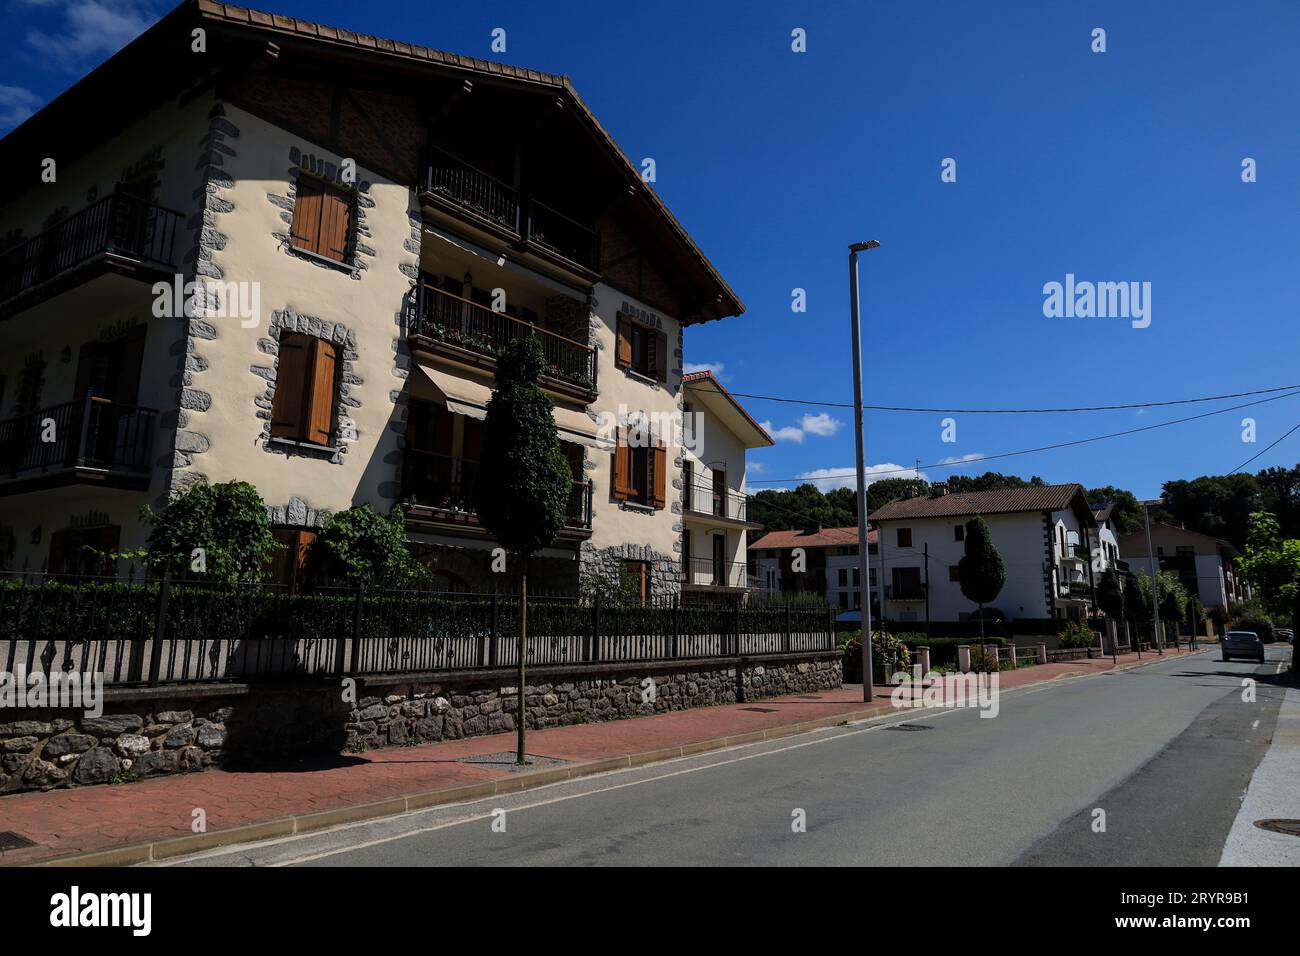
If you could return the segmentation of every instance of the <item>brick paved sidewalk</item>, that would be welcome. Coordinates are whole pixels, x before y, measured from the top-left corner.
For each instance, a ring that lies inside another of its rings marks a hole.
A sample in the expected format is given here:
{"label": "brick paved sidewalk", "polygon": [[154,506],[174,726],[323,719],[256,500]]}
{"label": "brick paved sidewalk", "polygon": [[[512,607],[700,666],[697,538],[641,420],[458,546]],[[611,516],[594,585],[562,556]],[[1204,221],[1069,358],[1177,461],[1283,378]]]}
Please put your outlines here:
{"label": "brick paved sidewalk", "polygon": [[[15,865],[95,853],[86,863],[103,864],[140,862],[230,843],[300,832],[437,804],[478,798],[573,777],[793,733],[891,712],[890,687],[878,688],[878,700],[864,705],[860,684],[838,690],[529,732],[528,753],[570,762],[533,771],[513,772],[501,765],[461,763],[463,758],[513,750],[513,733],[382,750],[249,771],[223,770],[154,778],[127,784],[64,789],[0,797],[0,831],[14,831],[37,846],[0,852],[0,865]],[[1108,658],[1039,665],[1001,674],[1003,690],[1113,668]],[[207,834],[193,835],[190,827],[196,807],[206,812]],[[1119,668],[1138,665],[1137,655],[1121,655]],[[1148,652],[1141,663],[1158,659]]]}

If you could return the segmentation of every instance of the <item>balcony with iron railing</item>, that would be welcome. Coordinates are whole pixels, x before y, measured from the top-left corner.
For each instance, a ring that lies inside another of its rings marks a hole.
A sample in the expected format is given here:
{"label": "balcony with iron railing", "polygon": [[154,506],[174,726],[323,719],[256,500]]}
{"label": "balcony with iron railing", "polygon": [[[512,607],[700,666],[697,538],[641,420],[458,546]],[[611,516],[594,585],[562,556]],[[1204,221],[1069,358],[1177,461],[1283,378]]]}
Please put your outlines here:
{"label": "balcony with iron railing", "polygon": [[0,421],[0,496],[36,488],[78,482],[101,482],[115,487],[146,488],[151,470],[150,458],[157,417],[155,409],[107,401],[88,394],[83,400],[47,407]]}
{"label": "balcony with iron railing", "polygon": [[1091,587],[1086,580],[1075,579],[1059,582],[1059,592],[1062,597],[1077,600],[1085,600],[1091,597]]}
{"label": "balcony with iron railing", "polygon": [[593,347],[542,327],[454,295],[427,283],[421,283],[409,315],[407,333],[413,348],[423,347],[450,358],[488,370],[495,369],[496,354],[510,341],[533,334],[539,338],[546,361],[543,385],[588,403],[596,396],[597,354]]}
{"label": "balcony with iron railing", "polygon": [[170,272],[174,265],[176,232],[182,220],[180,213],[125,193],[115,192],[0,255],[0,318],[9,316],[107,270],[151,281]]}
{"label": "balcony with iron railing", "polygon": [[496,234],[517,248],[540,255],[565,268],[577,267],[580,273],[593,277],[599,269],[599,238],[595,230],[547,205],[523,195],[511,185],[442,149],[431,148],[422,198],[425,205],[457,216],[480,228]]}
{"label": "balcony with iron railing", "polygon": [[693,556],[682,560],[682,585],[689,587],[743,589],[748,587],[748,568],[744,562],[732,562],[715,559],[709,556]]}
{"label": "balcony with iron railing", "polygon": [[710,482],[690,479],[683,491],[685,513],[689,516],[748,524],[747,515],[747,495]]}
{"label": "balcony with iron railing", "polygon": [[[480,463],[449,455],[409,448],[403,454],[401,498],[410,503],[407,510],[408,522],[435,525],[445,529],[462,528],[468,533],[485,534],[476,515],[475,490],[481,467]],[[592,520],[593,484],[591,480],[580,481],[574,480],[567,500],[565,525],[559,537],[563,539],[580,539],[590,536]]]}
{"label": "balcony with iron railing", "polygon": [[919,584],[887,585],[885,589],[886,598],[891,601],[908,602],[925,600],[925,585]]}

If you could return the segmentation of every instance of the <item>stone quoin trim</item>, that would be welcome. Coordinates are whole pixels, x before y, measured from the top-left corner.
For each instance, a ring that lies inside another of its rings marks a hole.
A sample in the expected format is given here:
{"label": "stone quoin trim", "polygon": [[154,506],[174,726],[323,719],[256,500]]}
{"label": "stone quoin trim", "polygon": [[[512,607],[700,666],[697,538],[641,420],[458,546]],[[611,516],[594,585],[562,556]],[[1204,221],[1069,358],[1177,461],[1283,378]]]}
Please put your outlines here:
{"label": "stone quoin trim", "polygon": [[[251,365],[249,371],[267,382],[263,394],[254,398],[255,415],[262,423],[259,439],[265,452],[318,458],[341,464],[350,443],[358,440],[357,425],[351,413],[363,404],[354,394],[354,387],[364,383],[354,372],[357,358],[357,333],[345,325],[298,313],[290,307],[272,312],[267,336],[258,339],[258,349],[273,359],[271,366],[256,364]],[[320,447],[271,437],[272,408],[275,392],[280,337],[283,332],[300,333],[328,341],[339,349],[339,363],[336,379],[335,416],[331,447]]]}
{"label": "stone quoin trim", "polygon": [[[196,314],[179,316],[185,332],[175,347],[181,354],[181,370],[173,383],[178,389],[174,442],[170,454],[164,454],[157,463],[161,469],[171,469],[171,475],[164,487],[169,491],[181,491],[207,481],[207,475],[193,469],[194,457],[210,450],[211,442],[207,435],[192,429],[196,417],[210,410],[213,401],[211,393],[195,386],[195,378],[209,369],[208,359],[200,353],[200,343],[218,338],[217,326],[208,319],[208,307],[218,305],[199,293],[195,298]],[[217,101],[208,113],[209,125],[199,144],[200,152],[194,168],[202,175],[194,196],[200,207],[188,224],[195,238],[184,259],[186,265],[193,264],[193,280],[224,280],[224,274],[214,261],[214,254],[227,247],[230,238],[218,229],[218,216],[232,212],[235,206],[223,193],[234,186],[234,181],[224,169],[226,158],[238,156],[230,141],[240,137],[240,130],[226,118],[223,104]]]}

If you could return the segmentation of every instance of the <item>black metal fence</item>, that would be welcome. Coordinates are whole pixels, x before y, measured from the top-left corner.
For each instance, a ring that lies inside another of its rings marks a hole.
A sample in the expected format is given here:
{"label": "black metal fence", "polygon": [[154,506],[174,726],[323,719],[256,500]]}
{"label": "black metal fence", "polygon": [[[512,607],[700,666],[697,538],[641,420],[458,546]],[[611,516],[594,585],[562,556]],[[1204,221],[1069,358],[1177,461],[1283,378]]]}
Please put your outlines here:
{"label": "black metal fence", "polygon": [[[355,588],[322,588],[307,594],[265,584],[223,585],[191,581],[13,574],[0,577],[0,668],[104,674],[105,684],[142,684],[401,673],[517,666],[520,600],[513,595]],[[830,650],[836,647],[829,607],[662,602],[640,606],[590,599],[529,596],[527,666],[671,661]]]}
{"label": "black metal fence", "polygon": [[180,213],[124,193],[114,192],[10,250],[0,257],[0,302],[6,301],[95,256],[114,254],[153,264],[172,265],[175,235],[182,218]]}

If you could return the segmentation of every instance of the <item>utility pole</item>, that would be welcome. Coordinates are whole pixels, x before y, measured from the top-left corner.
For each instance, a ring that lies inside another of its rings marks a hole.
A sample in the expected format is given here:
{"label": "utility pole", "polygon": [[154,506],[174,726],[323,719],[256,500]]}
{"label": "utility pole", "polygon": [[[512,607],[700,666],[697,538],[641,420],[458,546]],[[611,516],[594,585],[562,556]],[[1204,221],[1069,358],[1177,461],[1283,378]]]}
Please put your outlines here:
{"label": "utility pole", "polygon": [[924,566],[925,611],[926,632],[927,642],[930,638],[930,612],[929,589],[929,574],[928,541],[923,544]]}
{"label": "utility pole", "polygon": [[[866,491],[862,396],[862,367],[859,300],[858,265],[858,253],[879,247],[879,242],[871,240],[850,245],[849,251],[852,357],[853,367],[855,443],[856,451],[856,493],[858,518],[859,564],[863,630],[862,645],[862,665],[863,701],[870,702],[873,698],[872,636],[869,575],[868,516]],[[881,610],[883,617],[883,598]]]}
{"label": "utility pole", "polygon": [[[1163,656],[1163,643],[1160,632],[1160,626],[1158,591],[1157,568],[1152,542],[1149,512],[1149,502],[1144,500],[1143,505],[1145,530],[1148,547],[1148,554],[1151,571],[1151,589],[1154,630],[1154,637],[1158,654]],[[1158,499],[1156,503],[1160,503],[1163,499]]]}

